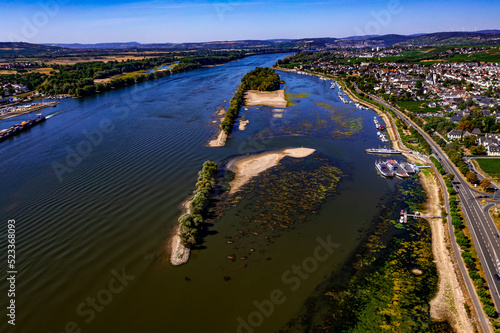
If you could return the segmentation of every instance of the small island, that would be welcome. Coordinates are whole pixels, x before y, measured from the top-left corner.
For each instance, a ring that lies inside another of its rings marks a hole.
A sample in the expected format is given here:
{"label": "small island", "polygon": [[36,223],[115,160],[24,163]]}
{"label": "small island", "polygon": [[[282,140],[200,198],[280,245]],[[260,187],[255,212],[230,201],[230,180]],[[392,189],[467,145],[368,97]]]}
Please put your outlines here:
{"label": "small island", "polygon": [[183,213],[178,220],[178,224],[171,243],[171,252],[170,263],[175,266],[185,264],[189,259],[191,246],[196,244],[202,230],[205,213],[207,207],[211,196],[217,181],[217,175],[218,171],[216,162],[206,161],[203,166],[202,170],[198,173],[199,176],[196,185],[196,189],[190,199],[186,200],[182,206]]}
{"label": "small island", "polygon": [[[265,67],[257,67],[248,73],[242,78],[240,86],[231,100],[230,105],[226,112],[223,120],[220,125],[221,129],[216,139],[209,142],[209,147],[220,147],[224,146],[231,133],[241,108],[244,103],[248,106],[266,105],[267,106],[283,108],[287,106],[284,90],[280,90],[281,80],[278,74],[272,69]],[[244,129],[248,122],[247,120],[241,128]]]}

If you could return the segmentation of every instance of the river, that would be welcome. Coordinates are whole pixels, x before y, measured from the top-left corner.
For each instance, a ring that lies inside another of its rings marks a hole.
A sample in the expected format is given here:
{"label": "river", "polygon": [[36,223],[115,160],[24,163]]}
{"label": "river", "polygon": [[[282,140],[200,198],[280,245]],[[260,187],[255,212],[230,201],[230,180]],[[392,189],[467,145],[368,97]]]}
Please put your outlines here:
{"label": "river", "polygon": [[[215,112],[232,97],[243,75],[257,66],[271,66],[285,54],[254,56],[220,66],[195,70],[82,99],[62,100],[59,106],[42,111],[49,117],[45,123],[0,144],[0,214],[3,235],[9,218],[16,220],[16,332],[139,332],[271,332],[279,329],[298,313],[307,298],[333,272],[337,272],[359,245],[384,202],[389,202],[395,191],[394,181],[378,177],[373,164],[376,156],[364,154],[364,149],[380,145],[373,122],[374,112],[343,104],[330,84],[315,77],[279,72],[291,94],[306,94],[283,112],[264,107],[242,109],[241,116],[251,121],[245,131],[235,131],[225,148],[210,148],[205,145],[218,133]],[[219,162],[231,156],[289,147],[309,147],[326,157],[344,173],[336,191],[308,221],[281,235],[262,253],[257,252],[246,260],[229,261],[227,235],[233,235],[238,207],[232,208],[212,227],[201,249],[194,250],[188,265],[171,267],[166,252],[169,237],[180,213],[180,205],[192,191],[203,162],[208,159]],[[7,281],[2,278],[0,306],[7,307]],[[6,128],[27,116],[2,121],[0,128]],[[2,332],[13,331],[3,319],[0,328]],[[309,272],[298,274],[295,267],[304,265]],[[316,259],[316,265],[307,267],[319,252],[324,260]],[[7,239],[2,237],[1,248],[6,249]],[[355,129],[353,134],[344,134],[347,128]]]}

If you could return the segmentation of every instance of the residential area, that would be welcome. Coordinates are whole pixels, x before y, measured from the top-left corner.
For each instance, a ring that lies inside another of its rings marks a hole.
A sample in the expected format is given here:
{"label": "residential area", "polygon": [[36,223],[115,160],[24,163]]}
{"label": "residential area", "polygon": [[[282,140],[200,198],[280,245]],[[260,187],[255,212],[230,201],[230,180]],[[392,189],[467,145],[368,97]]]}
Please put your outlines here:
{"label": "residential area", "polygon": [[[377,95],[406,111],[413,113],[422,123],[423,128],[438,139],[441,145],[452,143],[466,155],[477,155],[500,156],[500,63],[471,61],[467,62],[439,62],[428,64],[424,62],[411,63],[399,62],[374,62],[367,59],[338,59],[337,56],[350,56],[354,54],[373,57],[387,56],[388,51],[395,55],[403,53],[394,49],[389,50],[385,49],[372,51],[338,51],[334,57],[330,51],[327,57],[308,55],[319,59],[310,63],[294,67],[296,71],[309,70],[344,78],[349,82],[355,83],[362,91]],[[460,51],[454,51],[463,54],[473,54],[482,50],[479,48],[465,48]]]}

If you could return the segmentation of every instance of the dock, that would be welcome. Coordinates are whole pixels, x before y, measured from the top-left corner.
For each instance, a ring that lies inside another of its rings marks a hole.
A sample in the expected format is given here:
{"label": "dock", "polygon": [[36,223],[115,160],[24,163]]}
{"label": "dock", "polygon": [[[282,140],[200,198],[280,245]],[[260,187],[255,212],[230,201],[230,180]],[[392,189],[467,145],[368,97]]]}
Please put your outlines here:
{"label": "dock", "polygon": [[420,215],[420,212],[416,212],[413,214],[410,213],[410,214],[405,211],[401,211],[400,223],[408,223],[408,217],[412,217],[415,219],[419,218],[430,219],[440,219],[448,217],[446,216],[424,216]]}
{"label": "dock", "polygon": [[0,120],[5,119],[6,119],[18,116],[31,113],[46,108],[50,107],[54,107],[59,104],[61,103],[58,102],[43,102],[39,103],[34,103],[27,105],[14,107],[10,110],[2,114],[0,114]]}

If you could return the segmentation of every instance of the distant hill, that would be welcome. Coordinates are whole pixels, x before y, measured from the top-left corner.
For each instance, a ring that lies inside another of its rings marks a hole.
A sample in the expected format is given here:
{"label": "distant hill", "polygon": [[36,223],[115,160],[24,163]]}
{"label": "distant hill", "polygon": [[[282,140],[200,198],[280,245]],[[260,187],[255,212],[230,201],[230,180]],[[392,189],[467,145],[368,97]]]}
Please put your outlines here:
{"label": "distant hill", "polygon": [[500,33],[496,33],[495,30],[488,30],[488,32],[445,32],[426,34],[397,43],[395,45],[404,46],[442,46],[465,45],[495,45],[500,44]]}
{"label": "distant hill", "polygon": [[34,44],[23,42],[0,42],[0,56],[15,56],[17,55],[22,56],[26,56],[38,54],[55,54],[64,52],[66,49],[59,47],[50,46],[46,45]]}
{"label": "distant hill", "polygon": [[500,30],[496,29],[492,29],[494,30],[485,30],[475,31],[478,33],[485,33],[492,34],[490,33],[496,34],[500,33]]}
{"label": "distant hill", "polygon": [[139,49],[144,50],[148,49],[177,50],[220,49],[249,49],[258,48],[307,49],[312,50],[325,49],[337,47],[387,47],[395,45],[402,46],[424,46],[455,45],[491,45],[500,44],[500,30],[492,30],[494,29],[474,32],[443,32],[426,34],[420,33],[409,35],[400,35],[396,34],[380,35],[352,36],[344,38],[325,37],[321,38],[283,39],[254,40],[218,41],[195,43],[159,43],[143,44],[136,42],[121,43],[73,44],[53,43],[44,45],[50,46],[54,46],[72,49]]}
{"label": "distant hill", "polygon": [[194,50],[226,50],[230,49],[247,50],[257,50],[275,52],[285,51],[286,52],[302,50],[322,50],[334,48],[361,48],[366,47],[370,48],[395,46],[438,46],[481,45],[500,45],[500,30],[491,29],[473,32],[442,32],[426,34],[401,35],[395,34],[382,35],[352,36],[344,38],[335,38],[331,37],[319,38],[285,39],[255,40],[217,41],[197,43],[161,43],[143,44],[136,42],[121,42],[88,44],[72,43],[74,44],[54,43],[40,45],[21,42],[17,43],[0,43],[0,56],[11,57],[41,55],[73,54],[110,52],[115,54],[115,50],[139,50],[143,51],[150,50],[175,51]]}
{"label": "distant hill", "polygon": [[120,43],[116,42],[114,43],[105,43],[89,44],[71,43],[73,44],[55,43],[47,43],[41,45],[60,47],[74,49],[103,49],[126,48],[138,48],[141,44],[137,42],[130,42]]}

